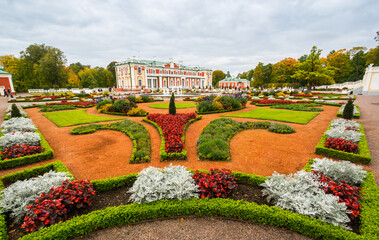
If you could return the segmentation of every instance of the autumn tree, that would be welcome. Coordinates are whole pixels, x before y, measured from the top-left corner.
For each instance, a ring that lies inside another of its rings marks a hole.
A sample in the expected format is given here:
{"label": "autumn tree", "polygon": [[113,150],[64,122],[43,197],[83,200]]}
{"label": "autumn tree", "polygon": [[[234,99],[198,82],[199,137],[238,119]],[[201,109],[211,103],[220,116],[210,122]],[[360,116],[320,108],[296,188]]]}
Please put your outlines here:
{"label": "autumn tree", "polygon": [[301,62],[299,63],[302,63],[306,61],[308,57],[309,56],[305,54],[305,55],[302,56],[297,60]]}
{"label": "autumn tree", "polygon": [[327,66],[330,67],[334,68],[334,80],[336,83],[340,83],[348,81],[348,78],[351,72],[351,65],[349,52],[345,49],[341,49],[337,51],[332,51],[327,57]]}
{"label": "autumn tree", "polygon": [[212,75],[212,83],[213,87],[216,87],[214,88],[218,87],[218,82],[224,79],[225,79],[225,73],[223,71],[219,70],[215,70]]}
{"label": "autumn tree", "polygon": [[259,62],[257,66],[255,67],[253,75],[254,80],[253,81],[252,85],[256,88],[263,86],[263,85],[271,82],[272,64],[270,64],[264,65],[263,63]]}
{"label": "autumn tree", "polygon": [[295,59],[290,57],[284,59],[277,63],[272,66],[272,72],[271,76],[272,78],[272,82],[279,83],[288,83],[292,82],[292,76],[294,73],[295,68],[295,64],[299,62]]}
{"label": "autumn tree", "polygon": [[357,81],[364,78],[363,77],[363,76],[365,72],[366,64],[367,57],[365,51],[368,49],[365,47],[355,47],[351,49],[350,48],[349,53],[351,61],[351,72],[349,77],[349,81]]}
{"label": "autumn tree", "polygon": [[375,65],[373,66],[379,66],[379,46],[375,47],[377,48],[373,48],[368,51],[367,56],[367,60],[366,65],[373,64]]}
{"label": "autumn tree", "polygon": [[83,65],[79,62],[75,63],[71,63],[69,66],[69,69],[74,71],[77,75],[81,70],[84,70],[86,68],[90,68],[90,65]]}
{"label": "autumn tree", "polygon": [[5,56],[0,56],[0,65],[2,65],[3,66],[5,71],[11,73],[12,77],[13,85],[16,91],[24,91],[28,90],[25,87],[24,83],[20,69],[21,64],[21,60],[13,55],[3,55]]}
{"label": "autumn tree", "polygon": [[326,84],[333,84],[334,82],[333,78],[334,70],[330,67],[323,67],[322,62],[320,59],[321,52],[322,50],[314,46],[311,50],[308,56],[307,60],[302,63],[295,64],[295,73],[291,76],[295,79],[297,79],[302,86],[307,86],[309,90],[314,86]]}
{"label": "autumn tree", "polygon": [[69,72],[68,85],[72,87],[79,87],[81,83],[80,84],[80,80],[78,76],[74,71],[73,69],[70,69],[68,70]]}
{"label": "autumn tree", "polygon": [[94,74],[95,74],[95,70],[90,68],[86,68],[84,69],[79,71],[78,76],[80,80],[81,86],[85,88],[92,88],[96,87],[97,84],[96,81]]}

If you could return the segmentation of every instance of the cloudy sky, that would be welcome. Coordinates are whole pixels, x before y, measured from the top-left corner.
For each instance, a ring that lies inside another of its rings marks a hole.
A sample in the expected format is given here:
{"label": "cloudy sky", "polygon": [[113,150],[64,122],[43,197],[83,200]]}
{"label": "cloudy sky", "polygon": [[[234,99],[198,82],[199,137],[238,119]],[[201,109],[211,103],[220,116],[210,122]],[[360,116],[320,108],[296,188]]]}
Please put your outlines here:
{"label": "cloudy sky", "polygon": [[182,61],[186,65],[208,67],[214,69],[229,70],[233,75],[254,68],[259,62],[274,63],[288,57],[298,58],[309,51],[314,45],[323,50],[324,57],[332,50],[362,46],[373,49],[377,44],[373,38],[379,30],[379,0],[296,0],[291,1],[277,0],[224,0],[176,0],[131,0],[90,1],[86,0],[51,0],[47,1],[35,0],[0,0],[0,55],[12,54],[16,56],[29,45],[34,43],[54,46],[63,51],[67,59],[67,64],[78,62],[89,65],[106,67],[111,61],[122,61],[134,56],[141,59],[153,59],[167,61],[172,57],[176,61]]}

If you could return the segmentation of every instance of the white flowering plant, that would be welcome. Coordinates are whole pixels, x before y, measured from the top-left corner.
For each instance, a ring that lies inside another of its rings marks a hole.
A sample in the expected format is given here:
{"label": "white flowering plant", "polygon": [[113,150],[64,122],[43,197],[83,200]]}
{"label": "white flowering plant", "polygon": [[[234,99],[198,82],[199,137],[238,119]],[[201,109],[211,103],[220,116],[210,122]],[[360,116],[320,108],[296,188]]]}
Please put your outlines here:
{"label": "white flowering plant", "polygon": [[328,138],[338,138],[343,139],[347,141],[352,141],[353,143],[357,143],[360,141],[363,134],[354,130],[346,130],[346,127],[342,126],[338,126],[328,129],[325,133]]}
{"label": "white flowering plant", "polygon": [[2,130],[3,134],[9,133],[15,131],[19,131],[23,132],[28,131],[34,132],[36,129],[31,119],[22,117],[15,117],[3,122],[1,125]]}
{"label": "white flowering plant", "polygon": [[0,138],[0,147],[4,148],[9,147],[16,145],[27,144],[31,146],[39,146],[40,144],[41,139],[39,134],[34,132],[20,132],[16,131],[14,132],[8,133],[1,137]]}

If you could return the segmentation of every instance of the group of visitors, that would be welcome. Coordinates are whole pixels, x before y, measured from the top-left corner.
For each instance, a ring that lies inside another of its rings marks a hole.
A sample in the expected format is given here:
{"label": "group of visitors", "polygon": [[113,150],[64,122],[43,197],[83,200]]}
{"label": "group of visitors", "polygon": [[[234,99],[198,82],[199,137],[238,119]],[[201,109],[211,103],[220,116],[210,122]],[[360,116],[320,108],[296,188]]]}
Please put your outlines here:
{"label": "group of visitors", "polygon": [[9,97],[13,98],[13,96],[9,88],[6,90],[4,87],[4,97]]}

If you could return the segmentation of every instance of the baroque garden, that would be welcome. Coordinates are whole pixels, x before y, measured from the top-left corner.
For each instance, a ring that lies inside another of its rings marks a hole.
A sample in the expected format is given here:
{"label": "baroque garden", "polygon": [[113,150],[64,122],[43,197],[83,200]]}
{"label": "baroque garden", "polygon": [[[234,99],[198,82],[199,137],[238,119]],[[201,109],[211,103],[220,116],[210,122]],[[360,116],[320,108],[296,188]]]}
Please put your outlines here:
{"label": "baroque garden", "polygon": [[[232,89],[197,88],[193,89],[168,88],[163,91],[158,88],[148,93],[144,90],[112,91],[47,91],[25,94],[9,99],[4,115],[1,134],[0,187],[2,191],[0,223],[0,234],[3,239],[70,239],[90,234],[97,230],[148,220],[175,217],[198,216],[219,216],[285,228],[312,238],[323,239],[376,239],[379,232],[379,193],[371,167],[372,159],[366,136],[365,127],[360,121],[362,111],[355,101],[358,97],[345,89],[330,91],[322,90],[304,91],[293,89],[244,89],[236,87]],[[155,85],[155,78],[148,78],[149,84]],[[165,85],[166,78],[157,79]]]}

